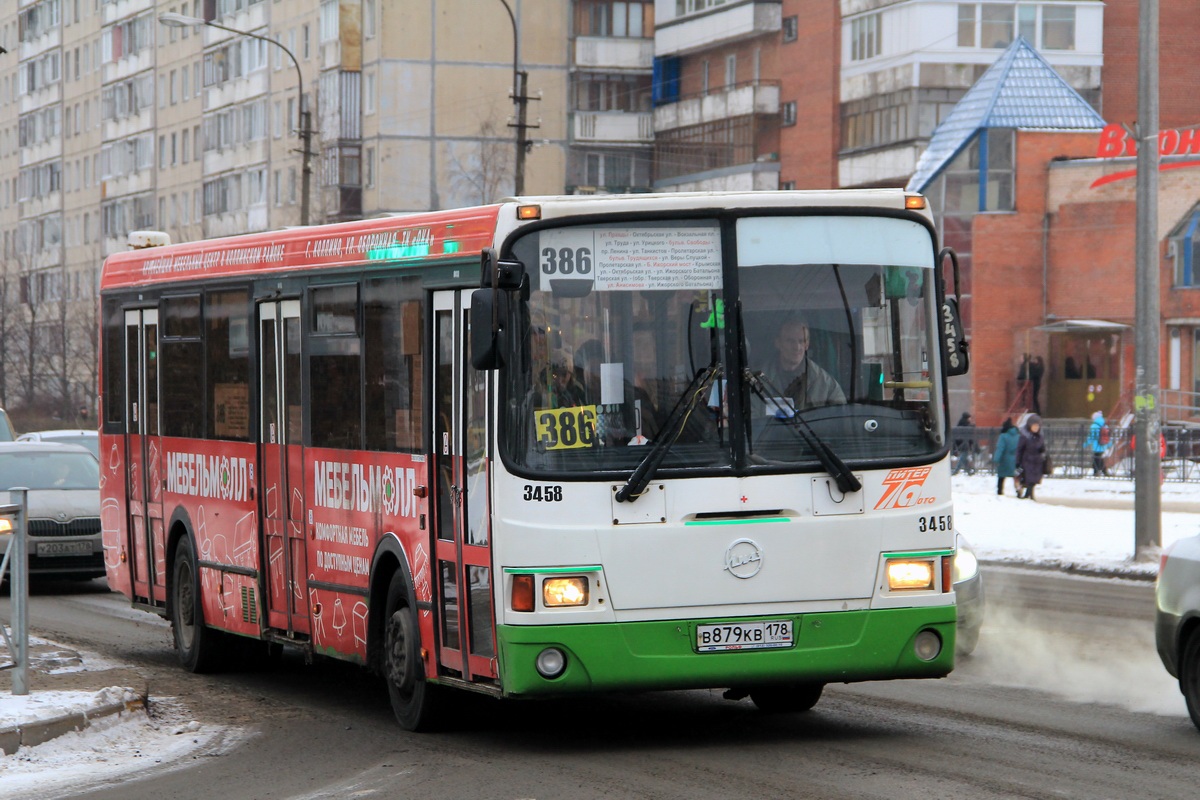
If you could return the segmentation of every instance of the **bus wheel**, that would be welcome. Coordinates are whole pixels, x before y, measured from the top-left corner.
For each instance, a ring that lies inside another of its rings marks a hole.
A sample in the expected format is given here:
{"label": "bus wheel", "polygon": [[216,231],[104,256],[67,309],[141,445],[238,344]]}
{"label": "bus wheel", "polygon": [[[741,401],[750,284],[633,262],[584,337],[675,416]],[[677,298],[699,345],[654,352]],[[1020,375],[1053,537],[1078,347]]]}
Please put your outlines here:
{"label": "bus wheel", "polygon": [[420,638],[417,620],[409,603],[407,583],[402,573],[398,571],[392,578],[388,591],[386,604],[387,616],[385,627],[385,677],[393,710],[397,720],[404,729],[414,731],[427,730],[431,727],[434,715],[437,687],[426,682],[420,644]]}
{"label": "bus wheel", "polygon": [[177,543],[172,584],[171,622],[175,644],[181,665],[190,672],[199,673],[211,672],[217,668],[222,660],[225,641],[221,633],[204,625],[198,568],[192,550],[190,539],[185,536]]}
{"label": "bus wheel", "polygon": [[824,684],[820,683],[801,684],[757,687],[749,693],[752,701],[761,711],[768,713],[793,713],[807,711],[814,707],[822,695]]}

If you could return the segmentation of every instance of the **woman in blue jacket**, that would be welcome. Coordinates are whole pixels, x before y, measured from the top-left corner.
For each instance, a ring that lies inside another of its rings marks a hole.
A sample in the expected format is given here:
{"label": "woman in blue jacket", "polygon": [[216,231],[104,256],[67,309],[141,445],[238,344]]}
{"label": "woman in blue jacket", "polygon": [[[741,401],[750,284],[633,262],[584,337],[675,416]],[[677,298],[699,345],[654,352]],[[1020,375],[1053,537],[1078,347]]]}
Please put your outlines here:
{"label": "woman in blue jacket", "polygon": [[[1002,424],[1001,429],[996,441],[993,455],[994,469],[997,476],[997,495],[1002,495],[1005,479],[1016,475],[1016,448],[1021,435],[1010,418],[1006,418]],[[1017,493],[1020,497],[1020,489],[1018,485]]]}

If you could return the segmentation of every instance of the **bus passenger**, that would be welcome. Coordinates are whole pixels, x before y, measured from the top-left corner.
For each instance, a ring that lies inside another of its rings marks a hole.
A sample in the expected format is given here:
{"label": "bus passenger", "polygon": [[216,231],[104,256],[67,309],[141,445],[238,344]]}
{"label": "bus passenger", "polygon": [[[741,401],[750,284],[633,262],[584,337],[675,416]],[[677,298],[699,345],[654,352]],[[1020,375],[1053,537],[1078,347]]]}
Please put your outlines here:
{"label": "bus passenger", "polygon": [[794,409],[799,410],[826,405],[846,403],[844,391],[830,373],[812,361],[808,354],[810,334],[808,325],[800,320],[793,317],[785,320],[779,329],[774,340],[776,359],[763,372],[769,387],[781,392],[792,404]]}

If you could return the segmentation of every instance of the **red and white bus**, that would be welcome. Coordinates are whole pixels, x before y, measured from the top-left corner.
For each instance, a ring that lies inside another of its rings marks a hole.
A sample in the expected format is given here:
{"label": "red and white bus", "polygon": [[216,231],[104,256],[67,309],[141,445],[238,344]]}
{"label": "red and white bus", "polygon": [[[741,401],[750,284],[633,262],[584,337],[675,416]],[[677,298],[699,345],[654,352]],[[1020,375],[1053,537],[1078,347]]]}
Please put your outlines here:
{"label": "red and white bus", "polygon": [[720,687],[772,711],[809,709],[828,682],[944,676],[953,668],[956,611],[950,569],[955,547],[949,477],[945,378],[960,364],[935,231],[924,198],[896,190],[527,198],[486,207],[398,216],[133,250],[108,257],[102,274],[102,527],[109,584],[136,606],[169,618],[184,668],[215,670],[246,648],[230,646],[237,637],[359,663],[384,675],[399,723],[414,730],[433,724],[439,695],[455,687],[511,698],[609,691]]}

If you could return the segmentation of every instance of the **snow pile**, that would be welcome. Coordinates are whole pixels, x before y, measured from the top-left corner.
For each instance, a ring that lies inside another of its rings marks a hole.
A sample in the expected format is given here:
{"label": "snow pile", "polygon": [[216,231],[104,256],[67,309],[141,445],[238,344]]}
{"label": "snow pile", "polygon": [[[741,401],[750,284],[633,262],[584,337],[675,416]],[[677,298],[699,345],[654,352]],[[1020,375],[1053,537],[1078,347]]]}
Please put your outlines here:
{"label": "snow pile", "polygon": [[[0,800],[35,797],[49,798],[59,791],[122,781],[132,773],[159,765],[163,769],[183,766],[202,752],[209,753],[232,746],[243,735],[218,726],[203,726],[190,718],[185,708],[172,698],[149,700],[144,709],[95,719],[85,731],[69,733],[34,747],[23,747],[14,754],[0,757]],[[28,721],[27,713],[46,711],[51,716],[138,698],[136,694],[125,688],[111,687],[97,692],[41,692],[20,698],[5,696],[0,699],[0,719],[17,715]]]}
{"label": "snow pile", "polygon": [[[1134,498],[1132,481],[1048,478],[1035,492],[1037,501],[1017,500],[1009,479],[1005,496],[996,496],[996,478],[990,475],[954,476],[955,524],[983,561],[1019,563],[1056,568],[1086,574],[1104,574],[1147,579],[1156,576],[1160,557],[1156,550],[1140,561],[1134,561]],[[1163,549],[1179,539],[1200,533],[1200,515],[1179,511],[1164,511],[1160,517]],[[1194,502],[1200,510],[1200,492],[1194,484],[1166,484],[1161,490],[1165,509]]]}

